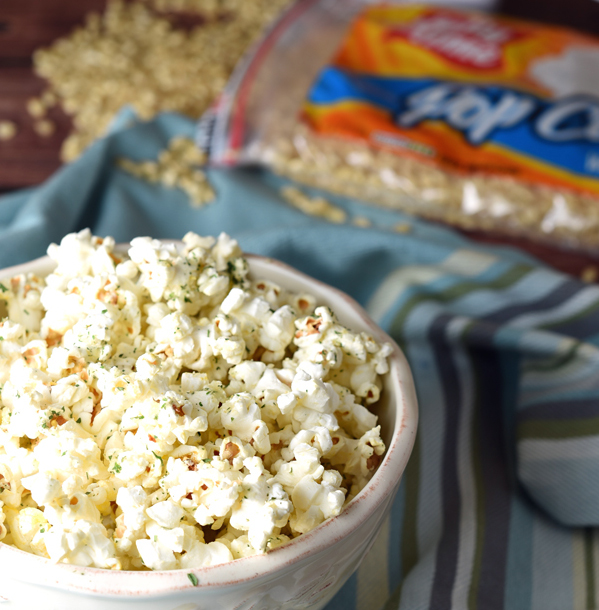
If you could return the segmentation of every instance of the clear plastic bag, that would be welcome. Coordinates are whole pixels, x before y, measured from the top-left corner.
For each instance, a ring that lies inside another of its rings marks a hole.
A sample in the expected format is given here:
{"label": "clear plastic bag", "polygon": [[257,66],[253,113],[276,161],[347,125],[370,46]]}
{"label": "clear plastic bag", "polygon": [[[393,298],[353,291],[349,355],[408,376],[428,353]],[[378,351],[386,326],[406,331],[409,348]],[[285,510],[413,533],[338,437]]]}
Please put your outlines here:
{"label": "clear plastic bag", "polygon": [[375,5],[357,0],[309,0],[297,4],[279,21],[237,71],[217,107],[200,125],[201,142],[214,165],[262,164],[297,181],[356,198],[474,230],[492,230],[596,251],[599,247],[599,74],[599,40],[569,30],[485,14],[421,5]]}

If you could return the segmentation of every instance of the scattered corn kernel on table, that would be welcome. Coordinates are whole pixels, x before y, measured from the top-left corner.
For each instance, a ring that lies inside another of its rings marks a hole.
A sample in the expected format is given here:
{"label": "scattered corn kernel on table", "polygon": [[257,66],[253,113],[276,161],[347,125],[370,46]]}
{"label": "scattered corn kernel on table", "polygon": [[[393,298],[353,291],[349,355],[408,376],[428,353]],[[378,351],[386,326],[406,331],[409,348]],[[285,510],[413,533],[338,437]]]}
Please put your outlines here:
{"label": "scattered corn kernel on table", "polygon": [[[105,10],[106,0],[18,0],[3,0],[0,11],[0,193],[37,184],[48,177],[61,166],[60,149],[73,127],[73,121],[48,93],[46,81],[35,74],[32,57],[34,52],[71,33],[75,27],[84,23],[87,14]],[[588,0],[576,0],[568,4],[567,15],[562,3],[557,0],[546,2],[535,0],[523,3],[512,0],[502,0],[499,10],[520,17],[539,19],[576,27],[599,34],[599,3]],[[518,246],[557,268],[595,282],[599,273],[599,261],[579,252],[557,250],[545,245],[533,244],[522,240],[474,232],[468,234],[476,240]],[[143,4],[159,10],[158,14],[176,28],[189,28],[201,25],[202,20],[197,13],[164,11],[160,8],[173,6],[165,0],[142,0]],[[273,10],[284,6],[287,0],[276,0]],[[184,8],[192,5],[181,0],[177,5]],[[42,99],[43,105],[30,101]]]}

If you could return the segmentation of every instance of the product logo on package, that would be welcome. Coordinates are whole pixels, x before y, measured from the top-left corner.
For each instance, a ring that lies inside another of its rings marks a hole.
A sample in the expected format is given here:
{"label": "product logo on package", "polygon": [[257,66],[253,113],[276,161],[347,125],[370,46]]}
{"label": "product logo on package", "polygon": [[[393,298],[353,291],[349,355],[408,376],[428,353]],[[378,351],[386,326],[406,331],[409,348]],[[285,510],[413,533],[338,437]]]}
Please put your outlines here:
{"label": "product logo on package", "polygon": [[583,98],[573,97],[550,102],[517,91],[495,87],[486,88],[446,83],[440,83],[425,88],[406,97],[403,101],[401,110],[396,116],[396,123],[402,127],[413,127],[425,120],[440,120],[464,134],[470,144],[479,145],[492,138],[495,132],[517,127],[527,122],[537,138],[552,143],[582,142],[599,143],[599,100],[588,97]]}
{"label": "product logo on package", "polygon": [[458,14],[442,11],[432,11],[407,26],[390,29],[388,38],[404,38],[414,44],[430,50],[455,63],[470,68],[485,70],[498,68],[502,65],[503,45],[524,35],[514,29],[490,20],[483,16]]}

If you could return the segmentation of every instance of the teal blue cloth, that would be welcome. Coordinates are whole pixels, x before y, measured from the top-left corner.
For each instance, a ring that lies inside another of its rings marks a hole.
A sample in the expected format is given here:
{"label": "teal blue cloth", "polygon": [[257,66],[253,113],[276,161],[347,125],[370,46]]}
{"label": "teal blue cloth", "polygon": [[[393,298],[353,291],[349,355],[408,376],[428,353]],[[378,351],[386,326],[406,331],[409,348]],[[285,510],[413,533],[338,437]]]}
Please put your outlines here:
{"label": "teal blue cloth", "polygon": [[[117,167],[120,156],[135,160],[155,159],[173,135],[193,136],[194,124],[180,115],[164,115],[149,123],[139,123],[131,112],[122,112],[108,137],[95,143],[77,162],[63,168],[44,185],[0,198],[0,267],[12,265],[43,255],[50,242],[88,226],[96,234],[125,242],[138,235],[180,239],[189,229],[202,234],[230,233],[247,251],[276,257],[355,296],[404,349],[412,367],[420,403],[421,420],[417,442],[389,520],[363,564],[329,605],[328,610],[395,608],[406,610],[461,608],[491,610],[594,608],[599,599],[599,289],[548,269],[517,250],[476,246],[452,231],[346,198],[329,197],[348,212],[348,221],[337,226],[289,207],[278,193],[285,181],[264,171],[211,169],[208,173],[218,195],[214,203],[194,209],[183,192],[142,181]],[[392,226],[402,221],[411,225],[408,234],[395,233]],[[350,222],[357,217],[369,218],[370,228],[357,227]]]}
{"label": "teal blue cloth", "polygon": [[[375,209],[355,201],[331,197],[346,208],[352,216],[368,216],[375,226],[383,230],[374,241],[369,232],[347,226],[338,227],[303,214],[285,204],[278,192],[284,181],[268,173],[254,170],[209,170],[209,177],[217,193],[217,201],[201,209],[193,208],[186,194],[179,190],[147,183],[117,167],[118,158],[153,161],[174,135],[194,136],[194,123],[179,115],[165,114],[150,123],[139,123],[132,111],[124,110],[116,120],[110,136],[98,141],[78,160],[64,167],[40,187],[0,197],[0,266],[12,265],[44,255],[48,244],[68,233],[88,226],[98,235],[111,235],[118,241],[127,241],[138,235],[151,235],[157,238],[180,238],[188,230],[209,234],[225,231],[236,237],[245,249],[259,253],[271,253],[273,248],[282,252],[288,240],[302,235],[294,249],[292,262],[301,267],[304,251],[328,254],[327,266],[311,260],[305,268],[313,271],[320,266],[329,279],[341,272],[345,276],[351,275],[352,269],[344,263],[341,248],[349,253],[356,239],[361,249],[370,250],[376,242],[379,250],[395,249],[398,242],[403,244],[403,255],[415,260],[419,255],[410,251],[418,237],[439,245],[440,253],[465,242],[457,234],[425,223],[414,223],[414,229],[408,239],[400,239],[388,229],[406,217],[390,211]],[[309,228],[332,236],[323,240],[320,235],[312,239]],[[347,243],[341,235],[346,231],[352,232],[351,242]],[[523,255],[513,252],[508,255],[515,260],[525,260]],[[369,267],[365,260],[358,271]]]}

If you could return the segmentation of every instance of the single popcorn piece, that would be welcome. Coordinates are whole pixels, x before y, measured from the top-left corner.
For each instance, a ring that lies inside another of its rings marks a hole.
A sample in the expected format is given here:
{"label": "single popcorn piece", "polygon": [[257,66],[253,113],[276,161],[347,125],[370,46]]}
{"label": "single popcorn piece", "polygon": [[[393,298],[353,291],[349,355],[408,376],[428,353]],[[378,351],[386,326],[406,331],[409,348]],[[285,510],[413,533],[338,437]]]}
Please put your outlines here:
{"label": "single popcorn piece", "polygon": [[16,136],[18,130],[17,125],[13,121],[7,120],[0,120],[0,141],[5,141],[10,140]]}
{"label": "single popcorn piece", "polygon": [[42,119],[34,122],[33,127],[35,132],[39,135],[43,137],[50,137],[54,133],[55,129],[55,124],[51,121],[46,119]]}
{"label": "single popcorn piece", "polygon": [[236,241],[223,233],[217,238],[187,234],[179,244],[139,237],[133,240],[127,253],[115,248],[114,239],[95,237],[87,230],[68,235],[47,250],[56,267],[46,278],[24,274],[0,282],[0,294],[9,316],[0,322],[0,540],[56,562],[110,569],[141,570],[188,569],[216,565],[274,549],[334,516],[366,485],[386,451],[376,417],[368,408],[378,400],[392,347],[341,326],[330,308],[319,305],[313,295],[291,293],[267,280],[253,278]]}

